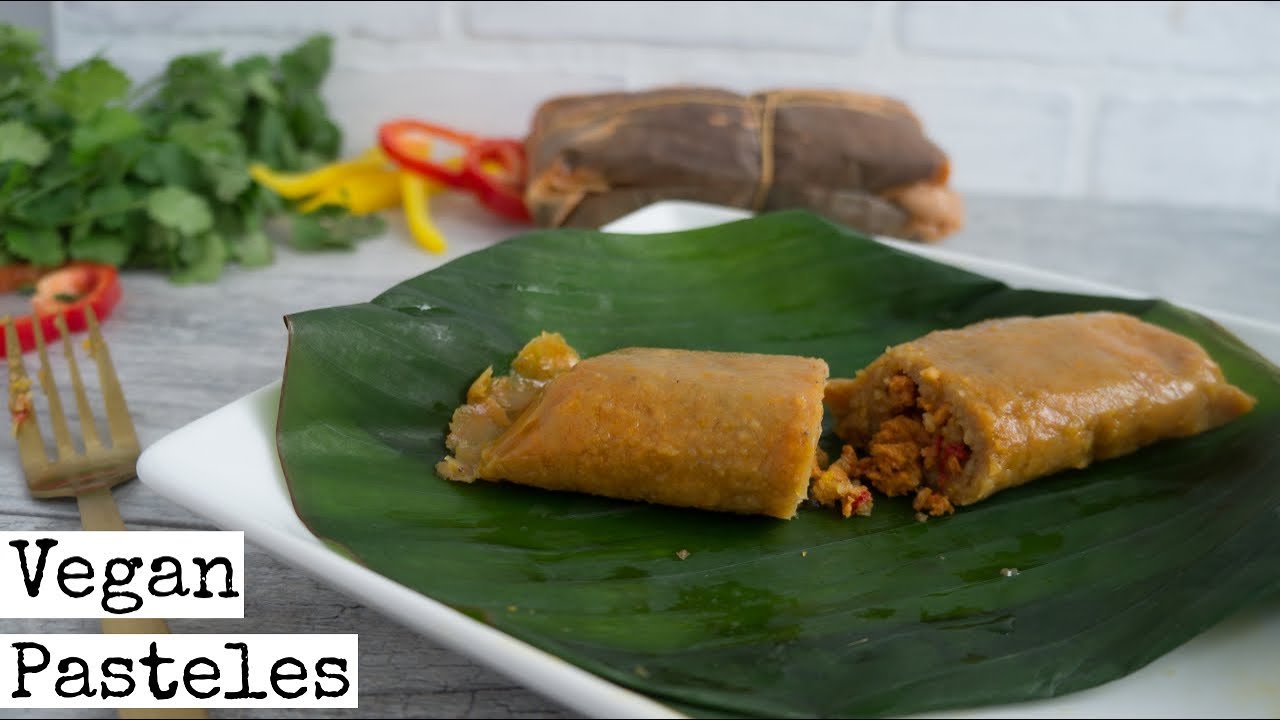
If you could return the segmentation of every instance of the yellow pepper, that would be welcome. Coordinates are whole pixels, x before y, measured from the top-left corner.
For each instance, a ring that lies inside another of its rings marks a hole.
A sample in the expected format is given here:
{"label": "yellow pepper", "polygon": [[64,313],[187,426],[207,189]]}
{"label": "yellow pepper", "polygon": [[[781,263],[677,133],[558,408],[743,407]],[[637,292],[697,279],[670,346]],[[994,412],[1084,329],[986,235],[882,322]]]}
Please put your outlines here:
{"label": "yellow pepper", "polygon": [[412,172],[399,172],[399,179],[406,220],[412,235],[420,246],[429,251],[437,254],[445,252],[447,244],[443,236],[436,227],[429,214],[428,195],[438,190],[439,186]]}
{"label": "yellow pepper", "polygon": [[[430,216],[429,197],[446,189],[443,185],[412,172],[400,171],[388,163],[380,149],[375,147],[353,160],[329,165],[307,173],[278,173],[260,164],[250,166],[250,174],[257,182],[287,199],[301,201],[298,207],[301,212],[309,213],[330,205],[340,206],[357,215],[380,211],[402,204],[408,226],[417,244],[429,251],[438,254],[446,251],[447,243]],[[429,153],[429,142],[424,141],[414,152]],[[462,159],[456,157],[445,163],[449,166],[457,168]]]}
{"label": "yellow pepper", "polygon": [[350,175],[343,179],[341,183],[324,188],[301,203],[298,208],[301,212],[310,213],[326,205],[336,205],[344,207],[353,214],[362,215],[395,207],[401,202],[401,184],[393,171],[375,171]]}
{"label": "yellow pepper", "polygon": [[325,190],[351,176],[380,170],[387,172],[387,162],[379,148],[370,149],[354,160],[346,162],[332,164],[307,173],[278,173],[260,163],[252,164],[249,169],[251,177],[260,184],[272,190],[284,198],[293,200]]}

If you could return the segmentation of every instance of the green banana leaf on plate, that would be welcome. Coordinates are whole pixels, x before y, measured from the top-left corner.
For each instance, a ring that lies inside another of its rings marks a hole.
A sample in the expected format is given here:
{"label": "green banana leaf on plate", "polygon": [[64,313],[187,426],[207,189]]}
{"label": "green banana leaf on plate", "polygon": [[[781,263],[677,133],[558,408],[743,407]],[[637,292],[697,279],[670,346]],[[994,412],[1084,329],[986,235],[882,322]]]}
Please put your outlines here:
{"label": "green banana leaf on plate", "polygon": [[[1027,291],[888,247],[804,212],[783,212],[699,230],[645,236],[570,230],[530,232],[397,285],[369,303],[311,311],[289,317],[290,343],[278,419],[278,447],[297,513],[315,534],[372,569],[545,651],[693,715],[882,716],[1046,698],[1097,685],[1132,672],[1280,587],[1280,371],[1212,321],[1164,302]],[[435,475],[449,421],[471,381],[490,363],[500,373],[526,340],[543,330],[560,331],[585,357],[628,345],[793,354],[824,358],[835,376],[850,376],[892,344],[992,317],[1101,309],[1128,312],[1194,338],[1220,363],[1228,379],[1258,399],[1255,411],[1219,429],[1012,489],[949,517],[919,522],[907,498],[879,499],[872,517],[844,519],[826,509],[804,507],[793,521],[709,513],[490,483],[455,484]]]}

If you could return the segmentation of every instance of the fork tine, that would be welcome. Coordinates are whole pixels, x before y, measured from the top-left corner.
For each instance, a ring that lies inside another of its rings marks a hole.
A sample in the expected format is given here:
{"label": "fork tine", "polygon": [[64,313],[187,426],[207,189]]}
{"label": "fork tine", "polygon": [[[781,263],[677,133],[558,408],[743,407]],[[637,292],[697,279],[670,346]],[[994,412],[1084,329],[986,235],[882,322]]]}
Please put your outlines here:
{"label": "fork tine", "polygon": [[69,333],[63,312],[59,312],[55,319],[56,324],[62,336],[64,351],[67,361],[79,416],[86,454],[92,454],[103,449],[97,430],[75,357],[73,352]]}
{"label": "fork tine", "polygon": [[97,364],[100,381],[113,447],[139,447],[136,433],[121,386],[113,366],[108,348],[101,335],[96,315],[91,307],[85,307],[89,330],[90,352]]}
{"label": "fork tine", "polygon": [[49,405],[50,420],[54,435],[59,460],[68,460],[77,454],[70,432],[48,358],[41,323],[35,322],[34,331],[40,364],[38,375],[40,383]]}
{"label": "fork tine", "polygon": [[48,462],[42,438],[30,399],[30,381],[27,376],[19,345],[16,326],[8,315],[2,320],[5,327],[7,352],[9,393],[9,408],[12,418],[18,422],[13,431],[16,437],[24,473],[29,477]]}

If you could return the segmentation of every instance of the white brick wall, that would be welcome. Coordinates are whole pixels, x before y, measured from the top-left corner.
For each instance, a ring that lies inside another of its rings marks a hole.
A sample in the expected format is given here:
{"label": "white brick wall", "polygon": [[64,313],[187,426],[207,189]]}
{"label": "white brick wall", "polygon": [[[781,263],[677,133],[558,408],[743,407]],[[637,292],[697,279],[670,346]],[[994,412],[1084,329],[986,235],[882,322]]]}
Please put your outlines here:
{"label": "white brick wall", "polygon": [[[871,4],[847,2],[806,2],[801,9],[790,3],[768,2],[502,2],[468,2],[464,9],[464,27],[476,38],[558,41],[579,40],[610,43],[639,42],[659,45],[724,47],[751,50],[791,50],[848,53],[862,50],[869,36]],[[729,17],[750,18],[749,22],[724,22]]]}
{"label": "white brick wall", "polygon": [[1229,98],[1186,100],[1159,98],[1109,98],[1100,112],[1095,170],[1097,191],[1108,197],[1138,201],[1165,200],[1206,203],[1227,207],[1266,207],[1274,204],[1280,178],[1280,101],[1256,103]]}
{"label": "white brick wall", "polygon": [[374,0],[359,2],[227,2],[154,0],[147,2],[62,2],[59,30],[92,34],[123,35],[127,34],[176,33],[188,36],[202,33],[293,36],[318,31],[395,41],[432,39],[439,36],[440,2],[389,2]]}
{"label": "white brick wall", "polygon": [[1173,68],[1191,71],[1228,71],[1251,72],[1280,70],[1280,7],[1264,7],[1270,3],[1232,2],[1123,2],[1111,3],[1063,2],[920,2],[903,4],[901,28],[902,46],[909,52],[942,56],[1003,58],[1056,63],[1103,64],[1149,68]]}
{"label": "white brick wall", "polygon": [[221,47],[233,55],[255,50],[278,51],[309,32],[324,29],[338,39],[337,68],[326,90],[354,148],[369,142],[381,118],[407,113],[491,132],[521,134],[537,101],[555,94],[697,81],[746,91],[788,85],[865,89],[899,96],[916,107],[932,136],[953,156],[955,182],[962,190],[1019,195],[1095,196],[1119,202],[1174,203],[1280,212],[1280,2],[1024,3],[968,2],[443,2],[56,2],[54,15],[59,61],[68,63],[101,50],[137,74],[150,74],[173,53]]}

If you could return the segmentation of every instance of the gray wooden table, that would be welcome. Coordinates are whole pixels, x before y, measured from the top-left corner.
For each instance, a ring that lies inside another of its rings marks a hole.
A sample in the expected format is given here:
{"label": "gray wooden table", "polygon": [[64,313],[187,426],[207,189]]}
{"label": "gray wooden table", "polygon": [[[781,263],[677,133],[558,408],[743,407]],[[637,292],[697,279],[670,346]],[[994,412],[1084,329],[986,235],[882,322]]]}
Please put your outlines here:
{"label": "gray wooden table", "polygon": [[[104,327],[143,445],[280,377],[287,338],[281,316],[301,310],[367,300],[390,285],[436,266],[443,259],[418,250],[395,221],[387,234],[350,253],[302,254],[281,248],[274,266],[256,270],[231,269],[214,285],[179,287],[154,274],[130,272],[124,276],[125,299]],[[971,197],[966,230],[942,244],[948,249],[1076,275],[1183,302],[1280,323],[1280,216],[1208,211],[1113,207],[1086,202]],[[565,717],[572,711],[401,627],[250,545],[246,549],[245,615],[243,620],[173,620],[170,627],[177,633],[358,633],[360,645],[360,709],[323,713],[327,717]],[[74,501],[36,501],[27,496],[11,438],[0,443],[0,530],[72,530],[80,527]],[[136,529],[212,529],[211,524],[133,481],[115,492],[127,523]],[[440,203],[437,212],[452,249],[444,260],[499,242],[517,229],[490,219],[464,203]],[[0,633],[98,632],[97,621],[0,619]],[[212,717],[313,717],[322,713],[284,710],[212,710]],[[113,717],[110,711],[61,711],[55,717]],[[4,711],[7,716],[51,716],[46,711]]]}

